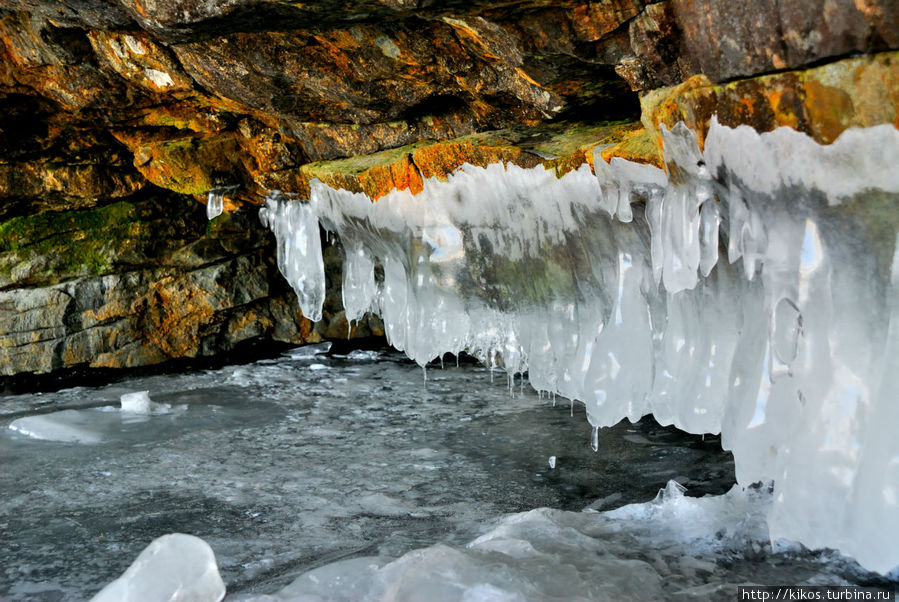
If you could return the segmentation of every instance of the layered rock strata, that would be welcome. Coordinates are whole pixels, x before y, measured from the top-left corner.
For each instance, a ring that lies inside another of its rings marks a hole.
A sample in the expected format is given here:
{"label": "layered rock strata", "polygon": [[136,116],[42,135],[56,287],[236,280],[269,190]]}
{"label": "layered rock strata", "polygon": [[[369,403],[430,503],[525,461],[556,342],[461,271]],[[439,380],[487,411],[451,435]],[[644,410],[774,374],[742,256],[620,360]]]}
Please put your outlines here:
{"label": "layered rock strata", "polygon": [[[339,275],[331,278],[324,322],[314,326],[302,317],[291,292],[274,275],[272,243],[255,219],[255,208],[273,189],[305,196],[312,178],[378,198],[394,188],[420,190],[426,178],[445,176],[464,163],[545,164],[561,174],[593,159],[593,152],[661,165],[658,126],[684,121],[702,136],[713,113],[726,125],[748,124],[763,132],[787,124],[827,144],[849,126],[899,123],[899,12],[891,0],[786,2],[740,5],[722,0],[454,2],[379,0],[349,3],[252,0],[151,2],[142,0],[0,0],[0,375],[49,372],[82,366],[127,367],[223,353],[247,341],[308,342],[348,334],[340,306]],[[224,197],[225,214],[206,224],[202,206],[210,192]],[[340,249],[332,246],[327,253],[333,274],[340,274]],[[378,323],[362,323],[354,333],[379,334]]]}

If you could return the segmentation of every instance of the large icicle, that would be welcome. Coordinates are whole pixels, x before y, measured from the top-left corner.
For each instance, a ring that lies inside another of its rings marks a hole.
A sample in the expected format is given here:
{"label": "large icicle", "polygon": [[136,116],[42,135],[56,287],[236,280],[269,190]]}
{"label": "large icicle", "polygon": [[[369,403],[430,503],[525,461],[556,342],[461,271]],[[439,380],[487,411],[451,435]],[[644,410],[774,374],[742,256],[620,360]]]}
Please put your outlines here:
{"label": "large icicle", "polygon": [[325,280],[318,218],[309,204],[288,202],[279,201],[277,196],[268,199],[265,206],[260,212],[260,219],[275,233],[278,244],[277,249],[278,267],[298,296],[300,307],[304,316],[314,321],[320,320],[322,316],[322,307],[325,296]]}
{"label": "large icicle", "polygon": [[[891,126],[848,130],[830,147],[787,128],[762,135],[747,127],[731,129],[713,122],[701,153],[692,132],[681,125],[663,134],[667,172],[617,159],[583,167],[560,178],[542,168],[464,166],[445,181],[429,180],[419,195],[397,190],[378,201],[313,182],[309,203],[270,200],[262,217],[279,238],[279,266],[299,293],[304,313],[319,316],[324,291],[316,222],[341,236],[347,256],[344,284],[348,317],[373,309],[382,315],[390,342],[422,365],[446,352],[467,351],[510,372],[527,372],[532,386],[583,401],[591,424],[601,426],[648,413],[691,432],[721,432],[724,445],[734,451],[740,483],[774,479],[775,497],[770,519],[771,535],[840,549],[873,570],[887,571],[899,565],[899,450],[892,432],[897,423],[897,239],[899,224],[899,132]],[[383,282],[374,285],[374,265],[383,267]]]}

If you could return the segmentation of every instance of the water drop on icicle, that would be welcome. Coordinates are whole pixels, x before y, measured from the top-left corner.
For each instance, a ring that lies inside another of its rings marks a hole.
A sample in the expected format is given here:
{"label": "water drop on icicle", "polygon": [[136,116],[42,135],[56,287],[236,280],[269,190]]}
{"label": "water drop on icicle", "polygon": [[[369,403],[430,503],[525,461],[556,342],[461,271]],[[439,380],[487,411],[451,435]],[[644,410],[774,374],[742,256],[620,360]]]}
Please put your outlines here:
{"label": "water drop on icicle", "polygon": [[594,452],[598,452],[599,444],[598,433],[599,427],[595,425],[593,428],[591,442],[591,448]]}

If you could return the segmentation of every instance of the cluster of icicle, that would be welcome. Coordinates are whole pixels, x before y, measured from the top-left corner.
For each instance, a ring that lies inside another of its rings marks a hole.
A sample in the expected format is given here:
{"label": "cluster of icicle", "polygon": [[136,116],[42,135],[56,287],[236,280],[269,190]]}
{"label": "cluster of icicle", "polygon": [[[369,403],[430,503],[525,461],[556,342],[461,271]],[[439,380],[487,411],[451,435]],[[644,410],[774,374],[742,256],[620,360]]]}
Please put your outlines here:
{"label": "cluster of icicle", "polygon": [[465,351],[512,373],[527,373],[531,386],[582,401],[595,428],[652,413],[659,422],[697,433],[721,432],[724,446],[734,452],[739,483],[775,480],[775,500],[769,521],[772,537],[843,550],[873,570],[887,571],[899,565],[899,303],[899,261],[896,256],[899,215],[899,131],[890,125],[848,130],[833,145],[823,146],[787,127],[761,134],[746,126],[732,129],[713,122],[701,153],[694,134],[682,125],[663,131],[666,171],[616,158],[586,166],[560,177],[541,167],[526,170],[513,165],[463,166],[445,181],[427,180],[423,192],[395,191],[373,203],[368,197],[314,183],[308,203],[270,198],[260,216],[277,236],[279,267],[298,295],[304,315],[318,320],[325,291],[319,226],[338,234],[346,254],[343,295],[348,320],[373,310],[383,318],[389,342],[422,365],[446,353]]}

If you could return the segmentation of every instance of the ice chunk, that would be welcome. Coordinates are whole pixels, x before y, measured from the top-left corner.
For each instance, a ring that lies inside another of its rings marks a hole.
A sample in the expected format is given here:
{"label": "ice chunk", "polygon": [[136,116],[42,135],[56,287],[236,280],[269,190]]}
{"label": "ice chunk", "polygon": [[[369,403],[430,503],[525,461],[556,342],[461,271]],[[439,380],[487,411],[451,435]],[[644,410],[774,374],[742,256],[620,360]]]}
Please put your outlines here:
{"label": "ice chunk", "polygon": [[362,557],[337,562],[309,571],[272,596],[252,596],[245,598],[238,598],[249,602],[291,602],[295,601],[310,602],[325,602],[331,600],[366,600],[376,574],[383,564],[381,559],[369,557]]}
{"label": "ice chunk", "polygon": [[93,597],[91,602],[167,602],[173,600],[197,602],[220,602],[224,597],[226,592],[224,584],[219,574],[215,556],[209,545],[201,539],[191,535],[176,533],[162,536],[150,543],[124,573]]}
{"label": "ice chunk", "polygon": [[376,350],[364,350],[359,349],[351,351],[347,356],[347,359],[357,361],[368,361],[377,360],[381,356],[381,352]]}
{"label": "ice chunk", "polygon": [[121,411],[134,414],[145,415],[167,413],[171,411],[172,405],[168,404],[153,402],[149,396],[149,391],[139,391],[122,394],[120,398]]}

